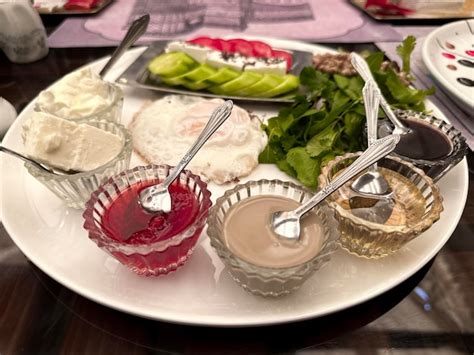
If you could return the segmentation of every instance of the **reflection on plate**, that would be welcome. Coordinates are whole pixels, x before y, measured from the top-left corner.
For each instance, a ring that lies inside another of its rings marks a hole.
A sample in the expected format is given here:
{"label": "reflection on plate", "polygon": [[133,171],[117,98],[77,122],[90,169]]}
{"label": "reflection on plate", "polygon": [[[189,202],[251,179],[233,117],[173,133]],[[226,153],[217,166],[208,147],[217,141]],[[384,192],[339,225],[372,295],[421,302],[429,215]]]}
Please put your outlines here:
{"label": "reflection on plate", "polygon": [[[248,294],[232,280],[219,258],[211,248],[206,233],[202,235],[193,257],[177,272],[158,278],[146,278],[135,275],[106,254],[90,241],[82,227],[81,211],[66,209],[60,201],[26,172],[22,163],[8,157],[0,157],[3,166],[0,182],[4,225],[15,243],[29,259],[47,274],[65,286],[89,299],[112,308],[148,318],[178,323],[220,326],[244,326],[282,323],[317,317],[347,308],[379,295],[407,279],[434,257],[453,232],[461,216],[467,195],[467,165],[464,160],[440,181],[445,210],[436,225],[394,255],[378,260],[367,260],[353,256],[341,250],[337,250],[328,264],[309,279],[298,292],[279,299],[266,299]],[[156,92],[125,87],[124,123],[128,124],[144,101],[157,98]],[[21,114],[6,136],[4,143],[13,149],[22,149],[20,126],[32,111],[33,102]],[[244,181],[268,178],[291,180],[273,165],[261,165]],[[323,52],[328,50],[318,46],[288,41],[263,39],[273,45],[305,51]],[[116,78],[144,49],[137,48],[125,54],[110,74]],[[277,112],[277,106],[246,103],[243,107],[268,119]],[[221,186],[210,184],[213,201],[233,185]],[[105,63],[105,59],[90,65],[97,73]],[[131,164],[141,164],[135,156]],[[428,107],[440,116],[440,112],[433,107]]]}
{"label": "reflection on plate", "polygon": [[[403,21],[437,19],[443,19],[445,20],[450,19],[469,18],[474,16],[474,2],[470,0],[466,0],[462,6],[457,6],[457,4],[451,5],[452,3],[440,1],[431,5],[420,1],[421,4],[426,6],[414,12],[403,15],[383,15],[365,8],[366,0],[350,0],[351,3],[364,12],[376,20],[398,20]],[[393,1],[391,2],[395,3],[397,2]]]}
{"label": "reflection on plate", "polygon": [[96,6],[90,9],[91,10],[83,9],[69,10],[61,8],[57,9],[55,9],[52,11],[48,11],[47,9],[39,8],[37,10],[39,14],[44,15],[80,15],[95,14],[101,11],[110,4],[113,0],[103,0]]}
{"label": "reflection on plate", "polygon": [[[119,83],[135,87],[143,88],[168,93],[181,94],[206,97],[224,98],[242,101],[267,102],[281,102],[279,103],[291,102],[292,100],[284,95],[282,97],[268,98],[249,97],[227,96],[213,94],[204,90],[194,91],[179,87],[172,87],[165,84],[162,84],[150,79],[147,67],[148,63],[156,56],[162,53],[169,41],[158,41],[150,45],[147,50],[134,61],[121,76],[118,80]],[[290,74],[298,75],[305,66],[311,65],[312,61],[312,52],[293,50],[293,65]]]}
{"label": "reflection on plate", "polygon": [[422,58],[424,63],[435,79],[448,94],[452,96],[461,107],[468,113],[474,111],[474,20],[465,20],[448,24],[437,29],[428,35],[424,42],[422,49]]}

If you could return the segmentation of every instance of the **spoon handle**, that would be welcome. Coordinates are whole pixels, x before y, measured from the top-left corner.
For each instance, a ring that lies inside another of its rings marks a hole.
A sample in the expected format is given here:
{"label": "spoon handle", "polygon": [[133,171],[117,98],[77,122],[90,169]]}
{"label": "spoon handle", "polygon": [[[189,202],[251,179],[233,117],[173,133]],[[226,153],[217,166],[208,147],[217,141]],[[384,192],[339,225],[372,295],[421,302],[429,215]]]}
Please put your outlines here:
{"label": "spoon handle", "polygon": [[98,75],[103,78],[108,72],[111,68],[116,62],[123,54],[146,30],[149,24],[150,16],[147,14],[132,22],[130,27],[122,41],[113,53],[111,57],[106,64],[102,69]]}
{"label": "spoon handle", "polygon": [[[380,91],[365,59],[353,51],[350,55],[351,63],[353,66],[363,79],[366,82],[370,80],[374,82],[376,88]],[[380,104],[385,113],[390,121],[394,124],[395,127],[401,134],[408,133],[409,129],[399,120],[382,94],[380,94]]]}
{"label": "spoon handle", "polygon": [[[368,146],[371,146],[377,139],[377,130],[378,112],[380,100],[380,93],[374,81],[369,79],[365,84],[362,91],[363,96],[366,115],[367,126]],[[378,164],[374,163],[371,168],[376,170]]]}
{"label": "spoon handle", "polygon": [[309,200],[294,211],[296,216],[300,217],[310,210],[335,191],[345,183],[365,169],[384,157],[394,150],[401,136],[394,134],[375,141],[372,145],[367,148],[356,160],[339,175],[326,186],[317,193]]}
{"label": "spoon handle", "polygon": [[226,120],[230,115],[232,111],[233,106],[233,102],[231,100],[227,100],[221,105],[215,109],[201,133],[196,141],[190,148],[170,174],[165,180],[162,184],[164,188],[168,188],[169,186],[176,178],[200,149],[204,144],[211,136]]}
{"label": "spoon handle", "polygon": [[45,171],[52,174],[56,174],[50,169],[49,169],[36,161],[25,156],[17,152],[3,146],[0,146],[0,151],[10,155],[18,158],[26,162],[28,162]]}

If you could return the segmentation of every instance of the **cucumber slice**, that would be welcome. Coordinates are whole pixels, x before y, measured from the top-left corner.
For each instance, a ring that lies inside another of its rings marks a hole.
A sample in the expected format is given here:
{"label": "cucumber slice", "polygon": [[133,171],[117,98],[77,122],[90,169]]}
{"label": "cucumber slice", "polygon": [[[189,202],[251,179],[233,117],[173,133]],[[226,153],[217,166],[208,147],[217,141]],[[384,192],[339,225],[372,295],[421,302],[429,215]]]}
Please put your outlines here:
{"label": "cucumber slice", "polygon": [[261,80],[252,85],[240,90],[236,91],[235,94],[239,96],[258,96],[262,93],[269,91],[274,88],[281,84],[284,80],[284,76],[280,75],[270,74],[264,74]]}
{"label": "cucumber slice", "polygon": [[205,80],[215,74],[217,71],[216,69],[209,66],[205,64],[201,64],[201,65],[185,74],[184,75],[185,78],[193,82],[197,82]]}
{"label": "cucumber slice", "polygon": [[236,92],[254,84],[262,79],[262,74],[244,71],[240,76],[228,82],[216,86],[212,86],[207,89],[214,94],[232,95]]}
{"label": "cucumber slice", "polygon": [[148,69],[153,75],[157,75],[161,77],[173,77],[184,73],[199,64],[190,57],[184,53],[180,52],[168,52],[170,53],[165,53],[154,58],[148,65]]}
{"label": "cucumber slice", "polygon": [[201,90],[206,88],[210,85],[202,81],[198,82],[194,82],[188,81],[188,82],[181,84],[185,87],[193,91]]}
{"label": "cucumber slice", "polygon": [[290,74],[286,74],[288,75],[283,76],[284,79],[282,83],[276,87],[268,91],[258,94],[258,97],[268,98],[280,95],[287,92],[291,91],[295,89],[299,86],[299,81],[298,77],[295,76]]}
{"label": "cucumber slice", "polygon": [[229,68],[225,67],[218,69],[216,73],[212,76],[204,80],[207,82],[211,85],[216,85],[224,83],[236,78],[240,75],[240,72],[238,72]]}

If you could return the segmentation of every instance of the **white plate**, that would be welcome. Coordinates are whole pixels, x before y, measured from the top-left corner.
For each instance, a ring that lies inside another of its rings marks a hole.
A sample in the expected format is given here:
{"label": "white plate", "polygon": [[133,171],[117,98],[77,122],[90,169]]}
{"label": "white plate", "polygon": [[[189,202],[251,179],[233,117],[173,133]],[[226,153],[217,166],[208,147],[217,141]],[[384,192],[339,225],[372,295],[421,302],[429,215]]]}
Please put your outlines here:
{"label": "white plate", "polygon": [[[203,234],[192,258],[176,272],[163,277],[153,278],[140,277],[130,272],[102,251],[89,239],[82,227],[81,211],[68,209],[44,187],[27,173],[21,162],[9,157],[2,157],[0,161],[3,165],[0,180],[2,188],[1,200],[3,207],[4,225],[16,244],[29,259],[47,274],[60,283],[81,295],[106,306],[129,313],[158,320],[197,325],[228,326],[244,326],[282,323],[316,317],[347,308],[372,298],[390,289],[408,278],[434,257],[453,232],[461,215],[467,196],[468,179],[467,164],[463,161],[439,182],[445,201],[445,210],[436,225],[393,256],[375,261],[354,257],[339,249],[334,255],[329,264],[307,281],[299,291],[280,299],[264,299],[247,293],[233,282],[209,244],[207,236]],[[144,100],[155,99],[161,95],[154,92],[125,88],[124,121],[128,121]],[[32,110],[33,102],[21,114],[9,131],[4,142],[6,146],[21,150],[20,128],[22,123]],[[289,179],[274,166],[260,165],[248,179],[269,178]],[[327,51],[321,47],[294,42],[265,40],[272,44],[298,50]],[[113,75],[117,76],[144,50],[139,48],[128,52],[114,69]],[[221,195],[225,188],[210,185],[214,199]],[[104,59],[90,65],[97,71],[103,66]],[[260,112],[268,117],[277,111]]]}
{"label": "white plate", "polygon": [[469,67],[461,64],[459,60],[467,60],[474,64],[474,55],[470,55],[466,52],[474,53],[474,20],[464,20],[447,24],[430,33],[424,41],[422,49],[422,58],[424,63],[435,79],[447,93],[451,95],[456,102],[468,113],[474,112],[474,87],[470,87],[462,84],[456,79],[461,78],[466,78],[474,81],[474,67]]}

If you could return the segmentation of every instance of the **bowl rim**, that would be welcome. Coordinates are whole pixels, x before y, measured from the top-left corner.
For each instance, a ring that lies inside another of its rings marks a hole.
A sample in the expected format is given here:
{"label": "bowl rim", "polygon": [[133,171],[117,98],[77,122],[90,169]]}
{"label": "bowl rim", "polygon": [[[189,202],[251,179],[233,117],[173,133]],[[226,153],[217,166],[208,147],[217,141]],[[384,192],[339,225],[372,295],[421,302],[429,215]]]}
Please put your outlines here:
{"label": "bowl rim", "polygon": [[[47,113],[66,120],[72,121],[76,121],[91,120],[92,117],[95,120],[98,116],[102,116],[109,111],[124,99],[123,89],[118,85],[114,83],[103,80],[103,83],[105,83],[108,89],[112,91],[113,98],[111,102],[104,108],[98,111],[84,116],[76,117],[65,117],[52,112],[46,108],[37,101],[34,106],[34,111]],[[46,90],[52,89],[57,82],[50,87]]]}
{"label": "bowl rim", "polygon": [[[315,271],[319,260],[331,254],[336,250],[337,246],[336,242],[339,236],[336,227],[329,224],[333,218],[328,212],[323,209],[327,206],[324,202],[312,209],[323,221],[325,228],[328,232],[329,236],[321,248],[320,252],[310,259],[300,264],[288,267],[271,267],[256,265],[242,259],[231,252],[226,246],[217,229],[217,213],[224,202],[231,196],[242,190],[252,186],[263,185],[278,185],[290,187],[301,191],[306,194],[311,198],[315,193],[307,188],[289,181],[285,181],[277,179],[260,179],[258,180],[252,180],[237,185],[231,189],[225,191],[223,195],[218,198],[210,210],[207,223],[208,227],[207,232],[212,246],[225,264],[229,264],[234,268],[243,269],[248,277],[257,277],[264,280],[280,278],[282,280],[288,276],[301,277],[310,272]],[[250,197],[257,196],[272,195],[269,191],[268,193],[255,195]]]}
{"label": "bowl rim", "polygon": [[[346,210],[336,202],[331,195],[328,199],[328,203],[340,216],[349,220],[353,225],[368,231],[380,231],[386,233],[396,233],[403,234],[414,233],[419,234],[426,230],[435,222],[439,219],[443,208],[442,202],[443,200],[438,186],[434,183],[433,179],[426,174],[423,170],[417,167],[411,162],[405,161],[397,156],[392,155],[388,155],[381,160],[392,160],[407,167],[414,172],[427,183],[433,195],[433,203],[428,215],[410,228],[406,226],[391,226],[383,225],[373,222],[367,221],[354,215]],[[321,188],[327,185],[327,177],[329,172],[333,166],[342,161],[360,156],[363,152],[360,151],[349,153],[337,157],[327,163],[322,169],[318,181]]]}
{"label": "bowl rim", "polygon": [[[88,233],[89,238],[96,242],[99,247],[105,246],[109,249],[129,255],[134,254],[140,254],[145,255],[154,252],[161,252],[171,247],[180,245],[185,240],[193,236],[196,228],[200,227],[200,223],[204,226],[212,204],[211,197],[211,193],[207,187],[207,183],[200,178],[200,176],[193,173],[189,170],[183,170],[173,184],[180,180],[181,176],[185,176],[192,179],[199,187],[199,193],[202,194],[202,202],[198,202],[200,206],[199,210],[193,222],[188,225],[183,231],[165,240],[147,244],[129,244],[121,242],[110,237],[96,223],[94,216],[94,206],[98,203],[105,209],[104,204],[98,199],[102,196],[108,194],[106,188],[114,185],[116,181],[133,175],[134,173],[142,171],[153,171],[157,173],[159,170],[166,169],[168,174],[172,170],[172,166],[165,164],[151,164],[144,166],[138,166],[124,171],[111,177],[99,186],[99,188],[92,193],[90,198],[85,204],[85,209],[82,215],[84,220],[83,227]],[[139,182],[134,180],[133,184],[124,187],[128,187]]]}
{"label": "bowl rim", "polygon": [[[123,136],[123,143],[122,148],[117,155],[106,163],[92,170],[70,174],[53,174],[45,171],[26,161],[24,165],[30,174],[37,178],[47,178],[51,180],[60,181],[66,180],[71,181],[79,180],[85,178],[89,178],[102,173],[111,168],[124,159],[130,159],[133,147],[133,144],[131,132],[123,125],[112,121],[96,120],[91,120],[78,123],[79,124],[89,124],[99,129],[99,125],[106,125],[110,127],[115,127]],[[109,129],[104,131],[106,131],[110,133]]]}

